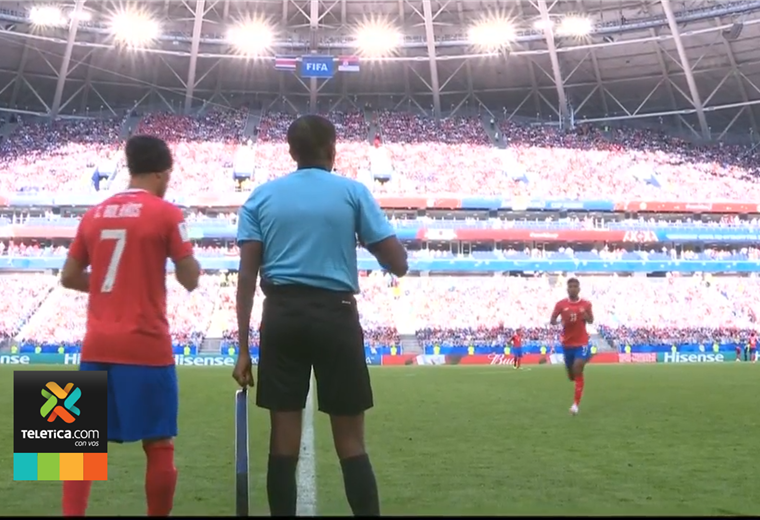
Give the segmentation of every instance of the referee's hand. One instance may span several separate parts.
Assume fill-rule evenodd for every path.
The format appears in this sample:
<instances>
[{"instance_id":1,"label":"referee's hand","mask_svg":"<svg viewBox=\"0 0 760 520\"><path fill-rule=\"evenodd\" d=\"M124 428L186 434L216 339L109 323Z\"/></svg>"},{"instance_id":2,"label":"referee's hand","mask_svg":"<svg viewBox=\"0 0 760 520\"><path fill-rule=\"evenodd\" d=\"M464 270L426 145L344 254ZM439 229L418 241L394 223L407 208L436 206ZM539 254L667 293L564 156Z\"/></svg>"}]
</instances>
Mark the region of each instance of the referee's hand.
<instances>
[{"instance_id":1,"label":"referee's hand","mask_svg":"<svg viewBox=\"0 0 760 520\"><path fill-rule=\"evenodd\" d=\"M246 356L242 355L238 357L232 376L241 387L254 387L254 379L252 373L252 361L250 355Z\"/></svg>"}]
</instances>

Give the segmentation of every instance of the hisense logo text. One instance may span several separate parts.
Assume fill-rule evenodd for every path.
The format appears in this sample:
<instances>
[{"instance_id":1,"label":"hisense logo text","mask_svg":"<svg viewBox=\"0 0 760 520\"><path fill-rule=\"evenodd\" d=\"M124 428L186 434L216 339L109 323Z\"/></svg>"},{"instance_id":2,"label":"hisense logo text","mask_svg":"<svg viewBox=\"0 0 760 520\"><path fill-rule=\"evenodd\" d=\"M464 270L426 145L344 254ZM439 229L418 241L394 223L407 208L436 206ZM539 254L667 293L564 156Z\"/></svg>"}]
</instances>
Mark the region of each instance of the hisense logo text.
<instances>
[{"instance_id":1,"label":"hisense logo text","mask_svg":"<svg viewBox=\"0 0 760 520\"><path fill-rule=\"evenodd\" d=\"M664 363L705 363L724 362L725 359L723 354L703 354L665 353L663 359Z\"/></svg>"}]
</instances>

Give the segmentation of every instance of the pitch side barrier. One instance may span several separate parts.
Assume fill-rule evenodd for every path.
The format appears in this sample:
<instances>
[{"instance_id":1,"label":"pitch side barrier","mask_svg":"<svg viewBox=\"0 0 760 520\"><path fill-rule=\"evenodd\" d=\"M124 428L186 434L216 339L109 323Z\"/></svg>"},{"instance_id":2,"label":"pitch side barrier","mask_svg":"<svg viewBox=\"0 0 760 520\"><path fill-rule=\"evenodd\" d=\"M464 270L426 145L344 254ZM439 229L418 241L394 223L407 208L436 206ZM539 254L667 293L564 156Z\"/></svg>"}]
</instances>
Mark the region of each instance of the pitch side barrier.
<instances>
[{"instance_id":1,"label":"pitch side barrier","mask_svg":"<svg viewBox=\"0 0 760 520\"><path fill-rule=\"evenodd\" d=\"M384 209L429 209L460 210L566 211L625 212L676 213L760 213L760 207L757 202L747 201L698 201L682 202L639 199L613 200L587 200L508 198L492 196L449 196L431 195L410 197L377 196L377 200ZM111 191L86 194L55 194L43 192L25 192L0 196L0 206L11 207L86 207L95 205L111 195ZM238 208L245 202L249 193L234 193L222 194L201 194L186 196L169 197L170 201L181 207Z\"/></svg>"}]
</instances>

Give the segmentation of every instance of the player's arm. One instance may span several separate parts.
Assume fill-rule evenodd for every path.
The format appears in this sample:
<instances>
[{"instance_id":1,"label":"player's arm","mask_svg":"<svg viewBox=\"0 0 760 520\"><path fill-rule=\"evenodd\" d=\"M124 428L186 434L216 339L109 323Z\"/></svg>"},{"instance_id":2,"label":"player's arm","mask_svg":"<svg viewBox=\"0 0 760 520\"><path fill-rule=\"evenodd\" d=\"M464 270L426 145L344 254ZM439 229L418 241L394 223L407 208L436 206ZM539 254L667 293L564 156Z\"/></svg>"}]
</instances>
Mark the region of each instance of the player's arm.
<instances>
[{"instance_id":1,"label":"player's arm","mask_svg":"<svg viewBox=\"0 0 760 520\"><path fill-rule=\"evenodd\" d=\"M70 246L67 258L61 271L61 285L65 288L81 292L89 293L90 273L86 270L90 263L89 255L85 241L86 228L90 220L87 213L83 218L78 227L74 240Z\"/></svg>"},{"instance_id":2,"label":"player's arm","mask_svg":"<svg viewBox=\"0 0 760 520\"><path fill-rule=\"evenodd\" d=\"M398 277L404 276L408 272L407 252L398 239L393 228L377 202L367 187L362 184L357 183L357 233L360 244L368 250L377 260L381 267Z\"/></svg>"},{"instance_id":3,"label":"player's arm","mask_svg":"<svg viewBox=\"0 0 760 520\"><path fill-rule=\"evenodd\" d=\"M250 358L249 346L250 330L250 322L258 276L263 258L263 242L259 219L256 192L254 192L239 212L238 219L237 241L240 252L240 259L236 300L236 309L239 339L239 358Z\"/></svg>"},{"instance_id":4,"label":"player's arm","mask_svg":"<svg viewBox=\"0 0 760 520\"><path fill-rule=\"evenodd\" d=\"M591 303L589 302L587 307L584 312L584 318L586 323L589 324L593 324L594 320L593 312Z\"/></svg>"},{"instance_id":5,"label":"player's arm","mask_svg":"<svg viewBox=\"0 0 760 520\"><path fill-rule=\"evenodd\" d=\"M175 276L177 280L186 290L191 291L197 288L200 275L200 266L193 254L193 248L182 212L177 207L172 207L171 216L169 220L167 233L168 239L168 253L175 267Z\"/></svg>"},{"instance_id":6,"label":"player's arm","mask_svg":"<svg viewBox=\"0 0 760 520\"><path fill-rule=\"evenodd\" d=\"M552 312L550 320L550 324L553 325L557 325L561 313L561 309L559 303L559 301L555 306Z\"/></svg>"}]
</instances>

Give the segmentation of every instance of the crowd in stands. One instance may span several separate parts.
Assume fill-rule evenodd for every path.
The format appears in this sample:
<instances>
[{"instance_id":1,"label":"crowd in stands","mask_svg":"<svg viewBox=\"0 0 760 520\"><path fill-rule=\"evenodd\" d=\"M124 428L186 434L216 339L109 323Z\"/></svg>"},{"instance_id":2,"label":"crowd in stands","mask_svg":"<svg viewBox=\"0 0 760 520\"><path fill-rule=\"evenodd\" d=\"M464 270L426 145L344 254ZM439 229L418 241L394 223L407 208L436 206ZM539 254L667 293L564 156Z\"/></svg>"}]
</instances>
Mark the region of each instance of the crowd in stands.
<instances>
[{"instance_id":1,"label":"crowd in stands","mask_svg":"<svg viewBox=\"0 0 760 520\"><path fill-rule=\"evenodd\" d=\"M373 273L367 276L360 277L361 294L357 295L357 300L360 316L360 320L364 329L364 340L366 346L398 345L399 341L398 332L395 325L395 315L394 300L396 296L387 277L379 273ZM237 341L238 331L235 310L235 298L237 287L237 277L234 273L226 277L227 282L222 286L219 292L220 296L218 311L212 325L215 330L219 330L223 339ZM257 288L253 306L251 329L255 342L259 337L259 330L264 298L259 287Z\"/></svg>"},{"instance_id":2,"label":"crowd in stands","mask_svg":"<svg viewBox=\"0 0 760 520\"><path fill-rule=\"evenodd\" d=\"M97 120L57 121L50 124L20 122L10 135L0 142L0 193L39 191L75 191L88 193L94 168L112 162L119 157L119 136L121 121L117 119Z\"/></svg>"},{"instance_id":3,"label":"crowd in stands","mask_svg":"<svg viewBox=\"0 0 760 520\"><path fill-rule=\"evenodd\" d=\"M758 172L756 152L732 145L697 145L655 132L629 128L604 131L586 127L568 131L542 126L521 126L504 120L496 123L498 137L507 147L493 146L482 119L455 116L439 122L411 113L353 111L327 114L336 123L339 139L336 173L354 178L374 169L371 150L378 146L389 159L394 171L391 180L373 187L378 194L405 195L496 195L506 197L544 197L612 199L621 197L660 200L760 200L760 185L754 180ZM143 117L136 131L162 136L170 142L177 158L172 193L184 195L208 192L224 193L235 189L230 170L240 147L249 147L256 172L254 184L286 173L294 167L285 143L287 127L295 116L281 113L267 113L260 119L258 136L243 136L248 116L247 110L211 111L199 116L153 114ZM0 148L0 193L31 189L66 191L85 191L94 165L113 158L118 146L120 120L59 121L49 125L21 122ZM112 187L121 187L126 181L126 175L119 174Z\"/></svg>"},{"instance_id":4,"label":"crowd in stands","mask_svg":"<svg viewBox=\"0 0 760 520\"><path fill-rule=\"evenodd\" d=\"M9 274L0 276L0 292L3 296L0 300L0 341L11 339L16 335L29 317L34 313L56 284L55 278L49 275L34 273L32 274Z\"/></svg>"},{"instance_id":5,"label":"crowd in stands","mask_svg":"<svg viewBox=\"0 0 760 520\"><path fill-rule=\"evenodd\" d=\"M398 281L377 272L360 278L362 293L357 296L360 319L365 331L365 344L370 347L400 345L399 328L409 329L423 345L504 345L518 328L526 343L550 345L559 341L559 328L548 325L553 305L565 296L565 281L562 277L450 276L407 277ZM760 303L760 279L756 277L715 277L707 275L681 276L672 275L661 279L611 276L589 276L581 278L582 296L593 302L596 329L611 345L623 349L627 344L728 343L746 340L759 325L757 313ZM26 343L75 345L81 343L86 317L86 296L57 287L55 276L39 274L0 275L0 287L6 296L0 324L2 338L16 337ZM167 280L169 322L177 345L198 345L205 336L234 340L238 337L235 310L236 274L203 275L198 291L189 295L171 277ZM252 317L252 331L257 342L264 297L257 289Z\"/></svg>"},{"instance_id":6,"label":"crowd in stands","mask_svg":"<svg viewBox=\"0 0 760 520\"><path fill-rule=\"evenodd\" d=\"M43 302L37 301L36 312L16 331L20 342L29 344L80 345L85 331L87 294L72 291L57 286ZM175 343L179 345L198 345L208 330L220 284L220 277L206 275L197 290L189 294L171 277L167 278L167 313L170 326ZM47 277L48 287L53 287L57 282L56 277L49 275L37 275L42 280ZM0 285L5 277L0 274Z\"/></svg>"},{"instance_id":7,"label":"crowd in stands","mask_svg":"<svg viewBox=\"0 0 760 520\"><path fill-rule=\"evenodd\" d=\"M592 301L597 325L601 334L614 346L623 348L626 344L722 343L746 339L758 325L755 310L760 302L760 281L756 278L714 278L709 276L669 277L662 279L599 276L582 278L582 296ZM477 277L431 277L403 279L404 297L409 298L416 313L418 340L425 344L454 345L500 345L509 340L518 328L527 342L554 344L559 341L559 328L550 326L549 321L554 303L565 297L563 280L560 276L553 285L546 277L527 278L495 277L485 279Z\"/></svg>"}]
</instances>

